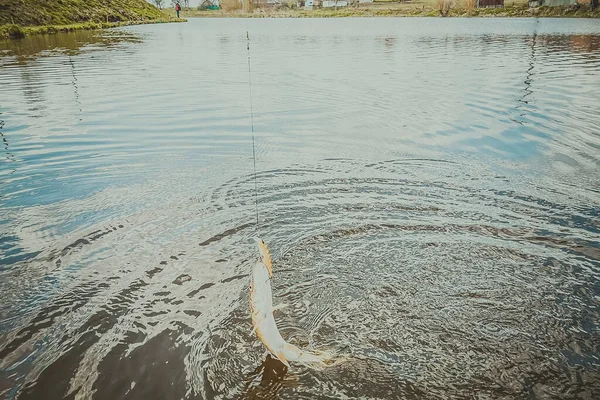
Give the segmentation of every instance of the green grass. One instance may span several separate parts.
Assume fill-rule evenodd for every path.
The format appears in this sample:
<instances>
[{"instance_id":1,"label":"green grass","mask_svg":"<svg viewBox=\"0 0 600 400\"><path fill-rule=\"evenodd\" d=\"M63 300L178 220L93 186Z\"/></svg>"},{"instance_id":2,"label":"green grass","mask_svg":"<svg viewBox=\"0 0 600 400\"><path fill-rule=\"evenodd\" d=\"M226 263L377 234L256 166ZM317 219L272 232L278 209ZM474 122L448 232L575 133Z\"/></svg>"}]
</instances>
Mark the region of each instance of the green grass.
<instances>
[{"instance_id":1,"label":"green grass","mask_svg":"<svg viewBox=\"0 0 600 400\"><path fill-rule=\"evenodd\" d=\"M24 38L26 34L23 28L15 24L9 24L11 25L6 25L0 26L0 38L17 39Z\"/></svg>"},{"instance_id":2,"label":"green grass","mask_svg":"<svg viewBox=\"0 0 600 400\"><path fill-rule=\"evenodd\" d=\"M0 38L17 39L22 38L27 35L40 34L49 34L79 30L87 30L107 28L125 25L172 22L182 22L186 20L173 18L165 14L144 0L0 0Z\"/></svg>"},{"instance_id":3,"label":"green grass","mask_svg":"<svg viewBox=\"0 0 600 400\"><path fill-rule=\"evenodd\" d=\"M47 25L23 27L16 25L6 25L0 26L0 39L4 38L9 39L18 39L23 38L27 35L46 34L53 34L63 32L71 32L79 30L93 30L111 28L121 26L143 24L165 23L172 22L185 22L185 19L174 19L162 18L153 20L139 21L105 22L93 22L77 24L61 25Z\"/></svg>"},{"instance_id":4,"label":"green grass","mask_svg":"<svg viewBox=\"0 0 600 400\"><path fill-rule=\"evenodd\" d=\"M0 5L0 25L16 24L21 26L64 25L97 22L95 23L161 19L165 17L159 10L144 0L1 0Z\"/></svg>"}]
</instances>

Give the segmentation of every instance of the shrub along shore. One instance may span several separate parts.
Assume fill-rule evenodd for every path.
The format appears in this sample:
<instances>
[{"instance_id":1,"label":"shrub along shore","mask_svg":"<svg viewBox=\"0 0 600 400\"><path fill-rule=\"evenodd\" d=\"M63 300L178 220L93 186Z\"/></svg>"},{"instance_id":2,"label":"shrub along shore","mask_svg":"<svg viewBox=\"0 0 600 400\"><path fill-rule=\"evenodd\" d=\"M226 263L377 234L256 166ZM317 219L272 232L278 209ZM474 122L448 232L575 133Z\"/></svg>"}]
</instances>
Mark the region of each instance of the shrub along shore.
<instances>
[{"instance_id":1,"label":"shrub along shore","mask_svg":"<svg viewBox=\"0 0 600 400\"><path fill-rule=\"evenodd\" d=\"M517 3L506 0L506 6L502 8L474 8L475 1L460 1L444 0L407 3L395 3L379 4L356 7L322 8L311 10L298 9L294 5L275 8L257 8L247 11L233 7L225 7L227 0L223 0L224 9L216 10L184 10L182 16L188 18L198 17L203 18L326 18L349 17L496 17L531 17L600 18L600 7L593 10L586 4L563 6L529 8L526 2L521 1ZM174 14L173 10L164 10L168 14ZM238 1L233 5L240 5Z\"/></svg>"},{"instance_id":2,"label":"shrub along shore","mask_svg":"<svg viewBox=\"0 0 600 400\"><path fill-rule=\"evenodd\" d=\"M75 24L61 25L24 26L20 26L15 24L4 25L0 26L0 39L18 39L23 38L28 35L45 34L53 34L63 32L71 32L79 30L95 30L132 25L149 24L179 22L186 22L186 19L160 18L162 19L133 21L105 22L92 22Z\"/></svg>"},{"instance_id":3,"label":"shrub along shore","mask_svg":"<svg viewBox=\"0 0 600 400\"><path fill-rule=\"evenodd\" d=\"M268 8L269 9L258 8L248 11L232 8L202 11L189 9L183 11L183 17L230 18L325 18L350 17L530 17L596 18L600 18L600 6L592 11L588 5L581 5L529 8L526 3L512 4L502 8L472 8L473 1L466 0L463 4L454 3L448 8L449 0L440 0L421 3L389 3L390 7L352 7L305 10L292 7ZM17 39L30 35L101 29L130 25L178 22L186 22L184 18L176 19L174 10L169 9L160 11L144 2L151 8L133 12L127 12L114 15L110 11L94 9L92 13L74 15L49 16L39 9L37 13L22 14L15 12L16 18L0 8L0 30L0 38ZM96 20L94 21L68 23L73 20L87 19ZM45 22L56 20L66 23L54 24ZM103 0L108 2L115 1L138 1L136 0ZM34 2L39 0L22 0L29 2ZM122 18L132 18L127 21ZM13 23L6 23L7 19Z\"/></svg>"},{"instance_id":4,"label":"shrub along shore","mask_svg":"<svg viewBox=\"0 0 600 400\"><path fill-rule=\"evenodd\" d=\"M164 18L155 20L135 21L105 22L93 22L76 24L60 25L25 26L25 27L14 24L0 26L0 38L15 39L23 38L28 35L45 34L53 34L63 32L71 32L79 30L97 30L122 26L146 24L166 23L175 22L186 22L186 19L174 19Z\"/></svg>"}]
</instances>

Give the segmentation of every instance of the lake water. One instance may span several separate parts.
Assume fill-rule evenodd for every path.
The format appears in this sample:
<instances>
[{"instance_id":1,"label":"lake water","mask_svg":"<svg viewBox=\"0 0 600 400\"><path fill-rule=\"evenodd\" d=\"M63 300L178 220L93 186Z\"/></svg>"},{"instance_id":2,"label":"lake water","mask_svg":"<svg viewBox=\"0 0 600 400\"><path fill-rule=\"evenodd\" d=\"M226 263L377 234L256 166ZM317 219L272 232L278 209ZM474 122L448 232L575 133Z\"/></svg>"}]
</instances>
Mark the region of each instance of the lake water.
<instances>
[{"instance_id":1,"label":"lake water","mask_svg":"<svg viewBox=\"0 0 600 400\"><path fill-rule=\"evenodd\" d=\"M81 32L0 42L0 111L1 115L0 214L0 395L7 399L26 399L439 398L599 398L600 386L600 21L556 19L364 19L203 19L181 24L138 26L100 32ZM295 345L334 354L334 362L322 370L295 364L287 371L269 357L251 331L248 301L249 272L259 253L249 239L257 234L268 243L274 256L273 301L288 306L274 314L284 337ZM250 106L254 116L258 226L256 219ZM251 88L248 73L247 30L250 37Z\"/></svg>"}]
</instances>

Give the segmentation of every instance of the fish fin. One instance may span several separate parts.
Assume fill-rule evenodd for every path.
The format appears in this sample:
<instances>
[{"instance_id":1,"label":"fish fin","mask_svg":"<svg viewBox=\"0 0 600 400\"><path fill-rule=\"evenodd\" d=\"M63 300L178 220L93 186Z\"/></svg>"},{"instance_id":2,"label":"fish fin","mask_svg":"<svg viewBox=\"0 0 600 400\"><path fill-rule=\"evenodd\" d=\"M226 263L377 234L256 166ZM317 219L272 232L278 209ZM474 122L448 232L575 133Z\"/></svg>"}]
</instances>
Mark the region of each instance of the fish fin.
<instances>
[{"instance_id":1,"label":"fish fin","mask_svg":"<svg viewBox=\"0 0 600 400\"><path fill-rule=\"evenodd\" d=\"M275 352L275 356L285 365L286 365L286 367L290 368L289 362L287 360L283 353L283 351L277 351L279 352Z\"/></svg>"},{"instance_id":2,"label":"fish fin","mask_svg":"<svg viewBox=\"0 0 600 400\"><path fill-rule=\"evenodd\" d=\"M318 364L325 365L324 361L327 358L324 353L322 354L318 354L310 351L306 351L301 349L296 346L286 342L283 348L283 352L286 356L286 358L303 363L314 363Z\"/></svg>"}]
</instances>

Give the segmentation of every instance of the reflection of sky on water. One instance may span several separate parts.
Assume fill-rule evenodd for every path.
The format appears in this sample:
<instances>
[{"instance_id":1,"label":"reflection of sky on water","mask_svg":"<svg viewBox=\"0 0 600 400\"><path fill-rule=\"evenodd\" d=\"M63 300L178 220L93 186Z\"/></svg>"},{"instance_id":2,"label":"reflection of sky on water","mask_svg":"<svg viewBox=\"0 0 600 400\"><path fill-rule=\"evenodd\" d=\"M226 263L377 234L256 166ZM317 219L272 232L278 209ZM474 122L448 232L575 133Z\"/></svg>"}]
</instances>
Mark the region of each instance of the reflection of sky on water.
<instances>
[{"instance_id":1,"label":"reflection of sky on water","mask_svg":"<svg viewBox=\"0 0 600 400\"><path fill-rule=\"evenodd\" d=\"M598 137L597 132L600 29L588 20L381 19L321 20L193 20L186 24L129 27L116 31L38 37L0 44L0 107L4 143L0 171L0 288L8 305L0 323L0 392L10 397L20 388L23 398L63 398L69 393L113 399L126 392L143 399L146 390L181 399L184 390L200 394L218 390L223 398L303 391L311 399L323 383L342 391L352 387L376 394L418 386L417 375L438 386L440 396L487 390L497 367L508 374L501 390L517 393L513 385L522 376L545 379L553 390L579 390L589 382L565 383L574 369L590 371L595 350L585 344L597 334L598 187ZM328 378L304 370L293 387L270 360L258 359L263 350L249 335L246 293L249 250L244 239L258 232L269 240L279 266L274 293L291 306L280 318L286 337L335 345L350 341L358 356ZM260 215L260 226L254 226L255 204L251 154L246 26L250 33ZM465 371L458 379L442 370L461 364ZM350 310L344 295L366 302ZM443 367L429 370L432 353ZM523 369L504 368L506 360ZM474 344L482 349L473 357Z\"/></svg>"},{"instance_id":2,"label":"reflection of sky on water","mask_svg":"<svg viewBox=\"0 0 600 400\"><path fill-rule=\"evenodd\" d=\"M387 19L378 21L331 22L325 27L311 20L274 34L282 25L273 20L260 25L250 21L255 123L260 151L288 153L291 160L345 156L367 157L387 152L434 157L492 158L534 166L553 159L573 169L598 164L591 151L593 122L588 116L599 114L591 87L598 82L598 36L586 34L594 31L591 25L565 21L551 26L545 21L508 20L504 22L469 21L457 31L450 21L410 21L399 24ZM132 34L82 32L65 35L33 37L23 41L3 42L9 52L1 60L4 103L0 104L6 126L2 129L5 141L11 141L1 173L0 204L14 210L88 197L109 187L122 188L168 178L176 168L216 167L248 158L248 95L244 28L227 21L206 25L195 20L186 25L160 28L134 27L126 30ZM115 204L97 210L77 213L53 228L62 233L115 214ZM127 206L131 211L144 207L142 199ZM567 134L577 130L578 141Z\"/></svg>"},{"instance_id":3,"label":"reflection of sky on water","mask_svg":"<svg viewBox=\"0 0 600 400\"><path fill-rule=\"evenodd\" d=\"M597 168L597 140L593 133L599 106L592 88L598 83L599 31L587 21L562 21L558 24L535 20L467 21L459 29L450 21L429 20L407 21L365 19L327 22L250 21L255 120L259 152L289 154L290 162L333 157L386 157L400 154L454 159L464 157L483 162L490 157L517 167L525 165L532 174L544 174L548 166L560 164L570 168ZM117 31L33 37L23 41L2 42L7 49L0 61L2 68L4 139L11 144L0 172L0 204L7 209L17 210L85 198L109 188L125 189L166 179L179 168L241 168L251 153L248 140L249 107L244 26L224 21L195 21L179 26L126 28L126 35ZM65 233L86 221L101 221L115 214L115 204L70 216L58 230ZM144 201L140 198L127 209L143 209Z\"/></svg>"}]
</instances>

